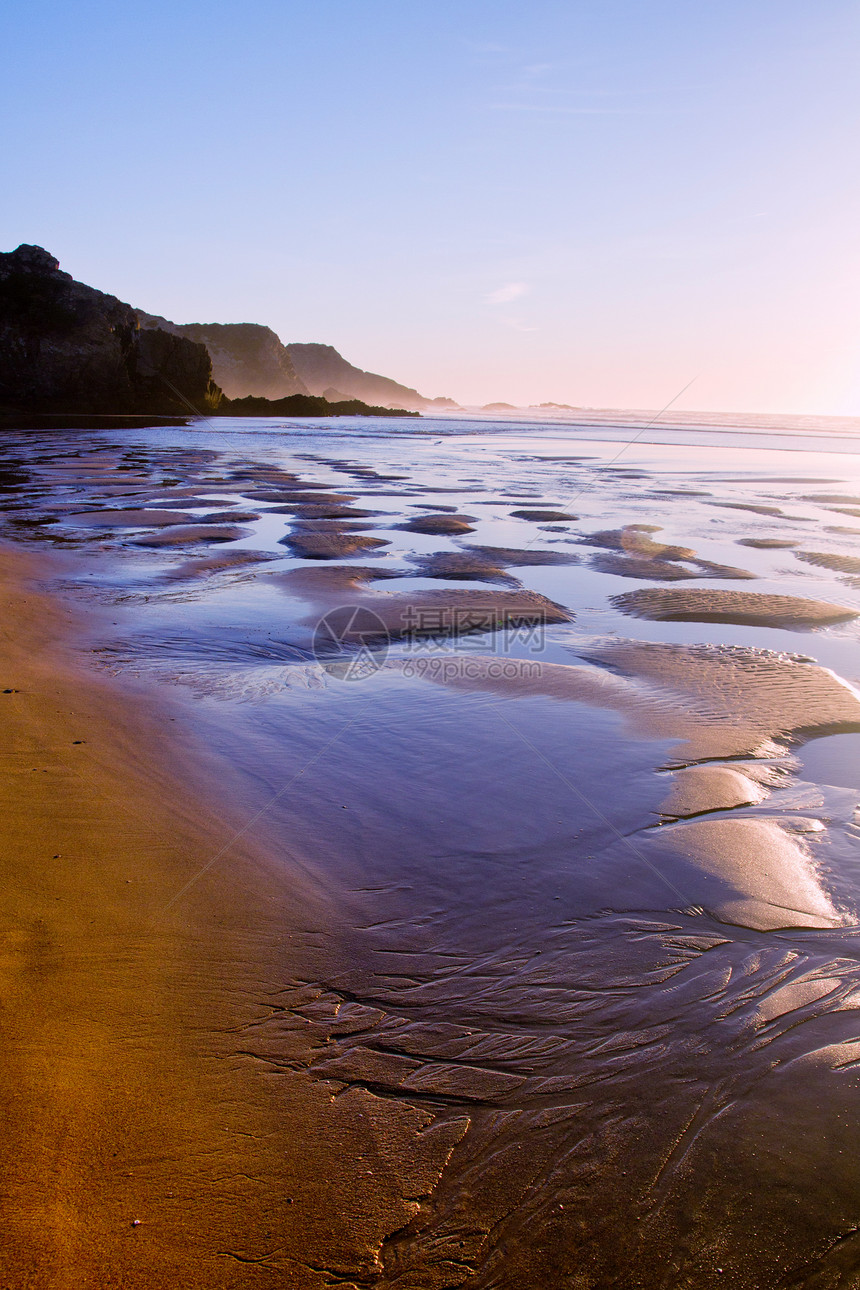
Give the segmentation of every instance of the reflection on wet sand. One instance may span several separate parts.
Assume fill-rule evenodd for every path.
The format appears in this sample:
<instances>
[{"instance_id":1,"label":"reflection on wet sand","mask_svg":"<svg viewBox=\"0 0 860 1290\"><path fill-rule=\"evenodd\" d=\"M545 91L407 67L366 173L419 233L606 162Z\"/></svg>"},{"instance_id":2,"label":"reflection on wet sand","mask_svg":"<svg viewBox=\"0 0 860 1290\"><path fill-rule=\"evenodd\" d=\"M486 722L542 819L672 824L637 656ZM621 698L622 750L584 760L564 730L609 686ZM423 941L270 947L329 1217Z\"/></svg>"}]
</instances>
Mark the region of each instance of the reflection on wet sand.
<instances>
[{"instance_id":1,"label":"reflection on wet sand","mask_svg":"<svg viewBox=\"0 0 860 1290\"><path fill-rule=\"evenodd\" d=\"M852 790L800 781L792 749L816 737L860 731L860 697L835 664L857 646L856 610L843 600L849 554L825 523L827 507L854 494L810 495L799 475L719 480L701 466L661 493L660 529L652 522L657 475L644 468L595 470L583 455L464 441L341 431L248 433L224 426L173 442L168 431L113 433L91 448L67 439L10 443L1 485L7 533L64 552L59 591L111 608L89 656L157 697L165 687L207 744L220 791L242 804L283 902L284 942L256 966L252 932L242 969L243 1022L231 1040L234 1058L289 1115L311 1115L295 1132L326 1144L299 1219L274 1217L248 1198L246 1246L233 1252L230 1285L253 1285L260 1275L306 1290L337 1284L395 1290L551 1286L825 1288L852 1285L858 1260L858 827ZM791 552L796 520L833 552ZM496 501L475 498L478 450L492 454L484 473ZM416 517L414 497L429 511L436 491L451 492L454 506ZM289 910L291 889L307 892L307 916ZM680 578L706 587L618 586ZM742 541L751 569L725 563ZM731 582L756 577L762 592L739 592ZM336 1141L345 1143L343 1176L332 1163ZM229 847L218 870L231 882Z\"/></svg>"}]
</instances>

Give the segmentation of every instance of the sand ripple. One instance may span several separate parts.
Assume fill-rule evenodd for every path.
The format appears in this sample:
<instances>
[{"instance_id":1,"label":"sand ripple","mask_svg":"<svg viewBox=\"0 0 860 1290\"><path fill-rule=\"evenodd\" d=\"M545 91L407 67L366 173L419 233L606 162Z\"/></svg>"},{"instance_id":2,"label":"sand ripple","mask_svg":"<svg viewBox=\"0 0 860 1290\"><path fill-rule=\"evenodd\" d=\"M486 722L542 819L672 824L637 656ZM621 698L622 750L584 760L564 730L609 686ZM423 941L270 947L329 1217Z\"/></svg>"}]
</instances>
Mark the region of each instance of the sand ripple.
<instances>
[{"instance_id":1,"label":"sand ripple","mask_svg":"<svg viewBox=\"0 0 860 1290\"><path fill-rule=\"evenodd\" d=\"M788 628L808 628L846 621L858 616L857 611L829 603L789 596L716 589L686 588L682 589L647 588L611 597L613 605L631 616L660 621L722 622Z\"/></svg>"}]
</instances>

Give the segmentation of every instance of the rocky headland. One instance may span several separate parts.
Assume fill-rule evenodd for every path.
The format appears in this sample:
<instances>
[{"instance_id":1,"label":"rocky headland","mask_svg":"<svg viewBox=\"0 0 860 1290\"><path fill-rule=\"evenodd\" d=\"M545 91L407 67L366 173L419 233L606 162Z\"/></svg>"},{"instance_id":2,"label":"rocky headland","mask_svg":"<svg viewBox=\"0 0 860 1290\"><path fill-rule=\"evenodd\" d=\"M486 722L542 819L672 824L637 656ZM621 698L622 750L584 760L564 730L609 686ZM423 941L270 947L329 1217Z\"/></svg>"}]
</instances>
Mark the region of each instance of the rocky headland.
<instances>
[{"instance_id":1,"label":"rocky headland","mask_svg":"<svg viewBox=\"0 0 860 1290\"><path fill-rule=\"evenodd\" d=\"M255 324L176 324L160 316L143 313L116 298L73 279L46 249L26 244L9 253L0 253L0 422L22 426L31 419L37 425L76 424L87 417L118 419L133 417L174 420L209 415L273 416L418 415L415 403L430 402L395 382L360 372L369 391L377 381L386 397L371 405L358 397L349 379L342 380L345 390L330 389L328 398L309 388L297 371L289 351L270 328ZM327 346L297 346L299 350L329 349L347 373L356 371ZM401 390L408 398L393 406L390 396Z\"/></svg>"},{"instance_id":2,"label":"rocky headland","mask_svg":"<svg viewBox=\"0 0 860 1290\"><path fill-rule=\"evenodd\" d=\"M23 414L155 415L164 416L188 415L190 410L215 411L221 399L221 391L213 381L211 360L204 345L159 329L141 330L134 309L120 300L77 281L60 269L58 260L43 248L24 244L12 252L0 254L0 415L16 418Z\"/></svg>"},{"instance_id":3,"label":"rocky headland","mask_svg":"<svg viewBox=\"0 0 860 1290\"><path fill-rule=\"evenodd\" d=\"M274 331L263 325L248 323L225 324L207 323L176 324L162 317L138 310L137 315L142 329L159 329L205 345L211 357L214 377L228 398L233 399L251 395L273 400L295 395L318 393L309 389L298 374L290 354Z\"/></svg>"},{"instance_id":4,"label":"rocky headland","mask_svg":"<svg viewBox=\"0 0 860 1290\"><path fill-rule=\"evenodd\" d=\"M369 403L418 411L430 406L433 401L421 395L418 391L386 377L357 368L344 359L333 346L320 343L290 343L286 348L298 374L310 393L336 401L346 399L359 399Z\"/></svg>"},{"instance_id":5,"label":"rocky headland","mask_svg":"<svg viewBox=\"0 0 860 1290\"><path fill-rule=\"evenodd\" d=\"M346 360L333 346L320 343L283 343L271 328L255 323L199 323L177 324L162 317L137 310L141 328L156 328L206 345L212 360L214 378L230 400L252 397L278 401L297 395L311 396L332 403L359 401L363 405L389 409L419 411L432 408L456 408L458 404L446 397L428 399L416 390L384 376L357 368Z\"/></svg>"}]
</instances>

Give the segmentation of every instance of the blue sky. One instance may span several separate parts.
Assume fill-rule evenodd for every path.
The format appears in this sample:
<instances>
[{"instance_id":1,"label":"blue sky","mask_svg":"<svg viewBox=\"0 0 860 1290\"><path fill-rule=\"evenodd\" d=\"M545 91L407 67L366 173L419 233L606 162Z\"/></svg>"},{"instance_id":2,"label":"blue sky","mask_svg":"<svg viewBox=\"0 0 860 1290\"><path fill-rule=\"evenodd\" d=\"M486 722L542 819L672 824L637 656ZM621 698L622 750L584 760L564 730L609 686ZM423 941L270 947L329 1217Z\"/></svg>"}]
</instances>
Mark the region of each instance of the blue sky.
<instances>
[{"instance_id":1,"label":"blue sky","mask_svg":"<svg viewBox=\"0 0 860 1290\"><path fill-rule=\"evenodd\" d=\"M47 246L74 276L176 321L258 321L272 326L284 340L327 340L357 364L468 402L553 400L587 406L660 407L695 377L680 407L860 414L860 181L858 177L860 3L837 0L530 0L254 0L131 4L12 0L0 22L4 57L1 248L27 241Z\"/></svg>"}]
</instances>

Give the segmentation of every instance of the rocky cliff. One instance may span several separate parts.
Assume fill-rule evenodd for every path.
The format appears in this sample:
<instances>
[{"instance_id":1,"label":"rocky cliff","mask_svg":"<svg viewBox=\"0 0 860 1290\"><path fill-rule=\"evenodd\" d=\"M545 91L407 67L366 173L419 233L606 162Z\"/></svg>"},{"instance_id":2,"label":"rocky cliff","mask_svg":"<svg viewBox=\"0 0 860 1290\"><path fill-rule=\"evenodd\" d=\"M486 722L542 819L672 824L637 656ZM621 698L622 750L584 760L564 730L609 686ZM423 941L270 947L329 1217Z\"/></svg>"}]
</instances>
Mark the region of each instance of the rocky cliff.
<instances>
[{"instance_id":1,"label":"rocky cliff","mask_svg":"<svg viewBox=\"0 0 860 1290\"><path fill-rule=\"evenodd\" d=\"M309 390L297 374L290 355L274 331L263 325L248 323L227 324L209 323L175 324L161 317L147 314L138 309L137 313L142 329L157 328L205 345L211 357L214 379L230 399L251 396L278 399L296 394L308 394Z\"/></svg>"},{"instance_id":2,"label":"rocky cliff","mask_svg":"<svg viewBox=\"0 0 860 1290\"><path fill-rule=\"evenodd\" d=\"M204 345L161 330L141 330L134 309L116 298L78 282L60 269L57 259L40 247L23 245L10 253L0 253L0 410L7 414L43 413L188 415L192 408L202 412L216 408L222 393L212 381L212 367Z\"/></svg>"},{"instance_id":3,"label":"rocky cliff","mask_svg":"<svg viewBox=\"0 0 860 1290\"><path fill-rule=\"evenodd\" d=\"M226 324L204 323L175 324L164 318L137 310L141 328L155 327L205 344L212 359L213 377L229 398L261 397L276 400L298 394L321 396L333 402L357 399L369 404L417 410L431 406L431 402L415 390L383 376L361 370L348 363L333 346L316 343L283 345L276 333L266 326L249 323ZM449 400L440 400L438 405L453 406Z\"/></svg>"},{"instance_id":4,"label":"rocky cliff","mask_svg":"<svg viewBox=\"0 0 860 1290\"><path fill-rule=\"evenodd\" d=\"M332 346L319 343L290 343L286 348L299 375L311 394L325 396L327 390L344 398L359 399L369 403L418 410L429 406L430 401L411 388L402 385L391 379L355 367L344 359Z\"/></svg>"}]
</instances>

